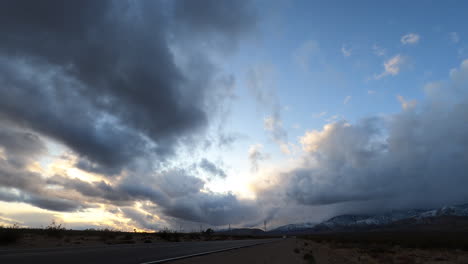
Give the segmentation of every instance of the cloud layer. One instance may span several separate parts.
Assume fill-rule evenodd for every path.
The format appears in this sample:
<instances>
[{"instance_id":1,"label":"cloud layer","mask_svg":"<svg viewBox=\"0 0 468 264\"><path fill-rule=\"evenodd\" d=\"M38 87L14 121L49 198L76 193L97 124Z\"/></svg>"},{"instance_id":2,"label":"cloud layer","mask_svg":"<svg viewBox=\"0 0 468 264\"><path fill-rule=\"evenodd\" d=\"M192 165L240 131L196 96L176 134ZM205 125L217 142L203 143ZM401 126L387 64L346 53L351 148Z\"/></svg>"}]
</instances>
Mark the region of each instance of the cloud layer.
<instances>
[{"instance_id":1,"label":"cloud layer","mask_svg":"<svg viewBox=\"0 0 468 264\"><path fill-rule=\"evenodd\" d=\"M219 1L205 1L204 8L186 8L192 1L176 1L174 7L149 1L136 2L82 1L71 4L55 1L28 2L24 1L6 1L1 4L0 27L7 40L0 43L0 86L4 95L0 100L0 113L3 119L16 123L59 141L75 151L84 160L79 164L81 168L90 170L107 169L109 173L118 173L123 166L142 155L154 155L156 159L163 159L173 153L178 143L186 137L193 137L207 125L208 118L205 106L214 72L209 62L202 58L192 56L190 49L185 49L185 61L197 60L200 77L196 81L179 66L171 50L191 36L204 37L209 40L214 38L234 42L252 25L254 18L245 7L246 2L230 3L229 15ZM176 33L178 28L190 30L191 34L169 35L169 30ZM233 21L233 17L247 18Z\"/></svg>"},{"instance_id":2,"label":"cloud layer","mask_svg":"<svg viewBox=\"0 0 468 264\"><path fill-rule=\"evenodd\" d=\"M218 127L219 139L208 136L213 117L226 112L224 100L233 97L235 78L221 70L225 60L255 28L258 18L249 1L191 0L165 1L98 1L86 0L66 3L56 0L38 1L0 1L0 29L4 37L0 45L0 201L21 202L54 212L73 212L99 209L130 220L141 228L158 229L164 224L180 223L254 226L262 221L294 215L304 218L323 208L346 206L363 210L409 207L431 207L467 201L468 141L468 59L450 73L448 80L430 83L425 86L426 100L417 102L397 95L403 109L397 114L373 116L351 123L331 117L323 129L308 131L299 139L303 149L301 161L292 160L282 172L259 168L261 162L269 158L261 144L251 145L247 155L253 173L271 173L266 181L253 185L255 199L244 199L232 193L213 193L197 173L202 172L211 177L227 178L222 165L189 152L187 161L179 149L193 150L231 143L235 138ZM283 123L282 106L275 90L277 72L274 65L259 65L247 71L246 85L265 116L263 126L271 140L285 153L290 153L288 134ZM317 57L320 48L316 41L307 41L293 52L293 61L308 73L311 60ZM383 61L383 70L375 79L400 74L408 58L398 54ZM45 165L50 165L50 159L79 171L88 178L72 177L66 169L46 170ZM415 45L421 40L419 35L412 33L401 37L402 45ZM348 95L343 102L348 109L359 97ZM386 51L374 44L375 55L386 58ZM344 57L353 55L349 47L341 46ZM461 41L457 32L449 35L454 44ZM324 118L327 112L321 112L315 118ZM291 160L297 157L295 149Z\"/></svg>"},{"instance_id":3,"label":"cloud layer","mask_svg":"<svg viewBox=\"0 0 468 264\"><path fill-rule=\"evenodd\" d=\"M390 76L394 76L399 74L403 65L406 63L406 58L400 54L396 55L384 62L384 70L383 72L373 77L377 80L390 75Z\"/></svg>"},{"instance_id":4,"label":"cloud layer","mask_svg":"<svg viewBox=\"0 0 468 264\"><path fill-rule=\"evenodd\" d=\"M403 45L414 45L418 43L420 39L420 36L418 34L414 33L410 33L401 37L401 40L400 40Z\"/></svg>"},{"instance_id":5,"label":"cloud layer","mask_svg":"<svg viewBox=\"0 0 468 264\"><path fill-rule=\"evenodd\" d=\"M327 205L343 203L364 203L378 205L382 208L423 207L430 207L467 201L468 195L464 187L468 182L466 175L468 168L468 127L464 121L468 119L468 100L467 91L468 61L464 61L459 68L451 71L450 80L445 82L431 85L432 95L428 94L427 102L418 109L413 102L408 102L401 97L404 111L395 115L366 118L354 124L343 121L328 124L320 131L307 132L300 140L307 154L302 165L285 174L284 180L286 196L300 204L311 205ZM443 93L446 97L441 97L439 93Z\"/></svg>"},{"instance_id":6,"label":"cloud layer","mask_svg":"<svg viewBox=\"0 0 468 264\"><path fill-rule=\"evenodd\" d=\"M0 5L0 29L5 37L0 46L0 176L1 200L25 202L44 209L59 211L76 211L101 205L131 207L138 201L149 201L161 216L215 224L238 223L246 218L253 219L257 213L252 205L231 194L219 194L203 191L204 182L183 169L173 170L167 161L176 156L179 146L196 146L204 142L206 130L214 111L224 102L219 96L219 70L210 55L224 56L234 51L238 43L256 27L256 14L248 1L174 1L96 1L86 0L71 3L53 0L40 1L3 1ZM71 150L73 165L82 170L106 176L103 181L86 181L58 173L54 175L42 175L41 170L31 169L41 156L48 156L47 141L51 141ZM129 208L123 214L148 227L151 223L150 218L140 216ZM200 167L223 178L227 175L221 169L205 160ZM199 47L209 44L209 49Z\"/></svg>"}]
</instances>

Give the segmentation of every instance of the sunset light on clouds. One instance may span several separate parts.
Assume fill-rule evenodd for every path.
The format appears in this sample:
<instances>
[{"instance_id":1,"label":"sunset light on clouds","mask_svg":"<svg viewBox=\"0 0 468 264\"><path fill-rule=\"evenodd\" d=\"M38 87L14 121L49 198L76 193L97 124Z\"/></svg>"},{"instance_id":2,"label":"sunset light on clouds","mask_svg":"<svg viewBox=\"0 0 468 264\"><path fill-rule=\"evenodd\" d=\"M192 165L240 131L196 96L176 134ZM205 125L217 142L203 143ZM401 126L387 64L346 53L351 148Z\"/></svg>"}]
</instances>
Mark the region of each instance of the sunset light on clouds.
<instances>
[{"instance_id":1,"label":"sunset light on clouds","mask_svg":"<svg viewBox=\"0 0 468 264\"><path fill-rule=\"evenodd\" d=\"M198 229L200 225L216 228L235 227L261 227L266 220L273 226L295 222L320 221L340 213L369 212L398 208L435 207L468 201L468 49L466 19L467 3L448 1L433 2L425 12L420 12L420 2L330 1L220 1L216 0L140 1L84 1L0 1L0 29L4 37L0 43L0 224L40 227L55 221L74 229L97 228L156 231L168 228Z\"/></svg>"}]
</instances>

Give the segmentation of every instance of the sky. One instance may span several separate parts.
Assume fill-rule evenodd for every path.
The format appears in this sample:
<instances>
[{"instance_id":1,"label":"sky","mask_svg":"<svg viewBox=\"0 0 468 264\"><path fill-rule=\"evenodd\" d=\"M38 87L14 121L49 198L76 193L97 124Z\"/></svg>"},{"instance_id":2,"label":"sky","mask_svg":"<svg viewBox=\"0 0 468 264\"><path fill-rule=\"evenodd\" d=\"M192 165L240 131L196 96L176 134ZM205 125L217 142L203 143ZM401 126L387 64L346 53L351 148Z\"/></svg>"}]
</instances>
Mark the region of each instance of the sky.
<instances>
[{"instance_id":1,"label":"sky","mask_svg":"<svg viewBox=\"0 0 468 264\"><path fill-rule=\"evenodd\" d=\"M279 1L245 0L108 1L9 0L0 2L0 139L0 224L43 228L54 221L70 228L113 228L123 230L155 231L167 228L191 231L206 227L262 227L265 220L271 228L288 223L318 222L343 213L371 213L410 208L428 208L468 202L468 50L467 3L459 1Z\"/></svg>"}]
</instances>

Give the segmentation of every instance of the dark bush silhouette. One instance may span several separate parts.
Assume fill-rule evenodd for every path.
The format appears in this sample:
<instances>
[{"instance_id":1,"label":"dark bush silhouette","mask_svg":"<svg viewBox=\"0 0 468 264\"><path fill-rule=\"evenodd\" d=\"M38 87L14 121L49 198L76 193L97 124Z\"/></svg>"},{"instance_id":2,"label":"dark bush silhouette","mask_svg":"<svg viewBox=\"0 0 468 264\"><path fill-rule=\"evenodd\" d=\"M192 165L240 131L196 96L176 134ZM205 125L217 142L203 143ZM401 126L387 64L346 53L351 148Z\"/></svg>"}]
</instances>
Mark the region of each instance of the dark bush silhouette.
<instances>
[{"instance_id":1,"label":"dark bush silhouette","mask_svg":"<svg viewBox=\"0 0 468 264\"><path fill-rule=\"evenodd\" d=\"M61 238L59 237L63 237L66 230L65 227L62 226L62 224L56 224L55 221L51 221L53 222L48 226L46 227L45 231L47 236Z\"/></svg>"},{"instance_id":2,"label":"dark bush silhouette","mask_svg":"<svg viewBox=\"0 0 468 264\"><path fill-rule=\"evenodd\" d=\"M160 238L167 241L175 242L179 242L180 240L181 234L177 233L176 231L172 231L166 228L164 229L158 233Z\"/></svg>"},{"instance_id":3,"label":"dark bush silhouette","mask_svg":"<svg viewBox=\"0 0 468 264\"><path fill-rule=\"evenodd\" d=\"M207 228L205 232L204 230L204 234L210 236L214 233L214 230L210 228L208 228L208 230Z\"/></svg>"},{"instance_id":4,"label":"dark bush silhouette","mask_svg":"<svg viewBox=\"0 0 468 264\"><path fill-rule=\"evenodd\" d=\"M13 244L19 241L22 236L21 229L19 229L18 225L14 224L14 225L7 227L0 227L0 244L2 245L6 245Z\"/></svg>"},{"instance_id":5,"label":"dark bush silhouette","mask_svg":"<svg viewBox=\"0 0 468 264\"><path fill-rule=\"evenodd\" d=\"M381 252L387 250L385 246L395 246L397 245L401 247L412 248L431 249L435 248L458 249L468 251L468 232L448 232L438 231L416 232L386 232L384 231L380 232L376 231L374 232L353 232L331 233L314 234L304 236L303 238L321 243L325 242L334 244L342 248L353 247L361 248L375 252Z\"/></svg>"}]
</instances>

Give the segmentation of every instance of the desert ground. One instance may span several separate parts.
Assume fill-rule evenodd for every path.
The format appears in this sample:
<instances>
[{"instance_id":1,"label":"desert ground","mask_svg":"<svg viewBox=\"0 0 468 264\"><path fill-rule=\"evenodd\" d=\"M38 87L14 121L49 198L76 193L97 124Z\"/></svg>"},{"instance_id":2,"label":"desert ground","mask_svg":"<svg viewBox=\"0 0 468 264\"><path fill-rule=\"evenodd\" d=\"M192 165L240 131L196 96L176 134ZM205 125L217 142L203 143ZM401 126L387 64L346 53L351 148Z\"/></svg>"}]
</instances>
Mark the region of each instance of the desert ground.
<instances>
[{"instance_id":1,"label":"desert ground","mask_svg":"<svg viewBox=\"0 0 468 264\"><path fill-rule=\"evenodd\" d=\"M420 264L468 263L468 236L466 232L447 232L443 231L406 232L350 232L315 234L279 239L269 239L274 242L200 256L183 259L170 262L175 264L204 263L258 263L264 264L285 263L302 263L339 264L343 263L398 264L422 263ZM156 233L123 232L108 230L67 230L54 226L45 229L4 228L0 230L0 247L1 251L49 248L63 248L71 250L81 250L86 247L115 246L127 244L134 244L136 250L143 250L141 246L148 249L142 253L149 254L156 253L157 248L166 244L171 247L183 249L180 254L173 253L174 257L214 250L211 246L205 249L195 250L191 254L183 250L212 241L214 246L217 242L252 239L257 240L263 237L253 236L232 236L207 232L195 233L179 233L168 231ZM230 244L247 245L249 241ZM227 243L225 247L221 245L216 249L230 248ZM103 248L107 251L114 248Z\"/></svg>"},{"instance_id":2,"label":"desert ground","mask_svg":"<svg viewBox=\"0 0 468 264\"><path fill-rule=\"evenodd\" d=\"M161 242L180 242L213 241L258 239L265 238L261 236L239 235L232 235L220 234L203 231L204 232L182 233L169 230L154 233L144 232L124 232L116 230L103 229L97 230L92 229L88 230L68 230L56 225L52 225L45 228L39 229L33 229L13 227L0 227L0 249L16 249L39 248L61 247L94 246L125 244L147 244Z\"/></svg>"},{"instance_id":3,"label":"desert ground","mask_svg":"<svg viewBox=\"0 0 468 264\"><path fill-rule=\"evenodd\" d=\"M250 264L282 264L287 263L296 264L358 264L362 263L377 264L440 264L455 263L464 264L468 263L468 252L460 249L433 249L405 248L397 245L393 246L378 244L339 243L324 241L318 242L306 239L289 238L282 241L246 248L208 255L170 262L174 264L212 264L219 263L232 264L237 263Z\"/></svg>"}]
</instances>

